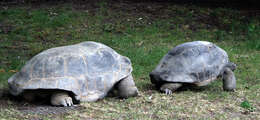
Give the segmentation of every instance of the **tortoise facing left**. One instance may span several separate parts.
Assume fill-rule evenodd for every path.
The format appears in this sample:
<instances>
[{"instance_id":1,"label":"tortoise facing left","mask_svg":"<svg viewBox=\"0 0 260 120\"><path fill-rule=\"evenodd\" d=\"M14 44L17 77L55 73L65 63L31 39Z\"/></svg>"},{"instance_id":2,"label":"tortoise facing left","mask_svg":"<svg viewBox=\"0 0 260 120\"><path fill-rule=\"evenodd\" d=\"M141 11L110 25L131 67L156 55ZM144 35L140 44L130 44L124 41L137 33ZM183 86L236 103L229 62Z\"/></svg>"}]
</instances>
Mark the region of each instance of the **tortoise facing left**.
<instances>
[{"instance_id":1,"label":"tortoise facing left","mask_svg":"<svg viewBox=\"0 0 260 120\"><path fill-rule=\"evenodd\" d=\"M150 74L151 82L157 86L161 91L167 94L171 94L171 93L179 88L184 85L189 85L204 86L215 80L219 77L223 77L223 89L229 91L233 91L236 87L236 81L235 76L233 72L236 68L236 66L234 63L230 62L227 53L222 49L216 45L210 42L204 41L195 41L191 42L187 42L177 46L171 50L165 55L157 66Z\"/></svg>"},{"instance_id":2,"label":"tortoise facing left","mask_svg":"<svg viewBox=\"0 0 260 120\"><path fill-rule=\"evenodd\" d=\"M73 105L73 100L80 101L96 101L105 97L111 89L117 89L119 96L125 98L138 95L138 90L133 80L131 63L128 58L120 55L111 48L100 43L88 41L73 45L59 47L46 50L33 57L20 71L9 78L8 82L11 94L15 96L20 95L27 99L31 100L38 96L39 97L45 97L49 94L51 104L57 106L69 106Z\"/></svg>"}]
</instances>

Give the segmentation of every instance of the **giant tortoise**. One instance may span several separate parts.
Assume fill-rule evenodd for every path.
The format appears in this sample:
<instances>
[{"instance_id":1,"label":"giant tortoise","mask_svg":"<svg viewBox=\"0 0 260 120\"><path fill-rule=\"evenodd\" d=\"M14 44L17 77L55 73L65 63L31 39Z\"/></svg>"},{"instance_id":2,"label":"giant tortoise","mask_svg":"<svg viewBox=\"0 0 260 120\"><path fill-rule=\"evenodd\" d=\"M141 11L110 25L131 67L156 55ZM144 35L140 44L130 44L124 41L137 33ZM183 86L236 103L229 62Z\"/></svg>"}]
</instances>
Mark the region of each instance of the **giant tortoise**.
<instances>
[{"instance_id":1,"label":"giant tortoise","mask_svg":"<svg viewBox=\"0 0 260 120\"><path fill-rule=\"evenodd\" d=\"M118 90L119 97L126 98L131 96L135 96L138 94L138 90L133 80L132 73L132 68L130 60L126 57L120 55L108 46L96 42L88 41L72 45L53 48L44 51L36 55L23 66L21 70L8 79L10 93L15 96L22 96L26 99L33 100L37 97L45 97L50 96L50 104L57 106L72 106L74 101L96 101L103 98L112 90Z\"/></svg>"},{"instance_id":2,"label":"giant tortoise","mask_svg":"<svg viewBox=\"0 0 260 120\"><path fill-rule=\"evenodd\" d=\"M188 42L177 46L168 52L161 60L157 66L150 74L151 83L155 84L160 91L165 93L170 94L179 88L184 85L189 85L204 86L215 80L219 77L223 78L223 90L233 91L236 86L236 80L233 71L235 70L236 66L234 63L230 62L227 53L222 49L214 44L210 42L204 41L194 41L192 42Z\"/></svg>"}]
</instances>

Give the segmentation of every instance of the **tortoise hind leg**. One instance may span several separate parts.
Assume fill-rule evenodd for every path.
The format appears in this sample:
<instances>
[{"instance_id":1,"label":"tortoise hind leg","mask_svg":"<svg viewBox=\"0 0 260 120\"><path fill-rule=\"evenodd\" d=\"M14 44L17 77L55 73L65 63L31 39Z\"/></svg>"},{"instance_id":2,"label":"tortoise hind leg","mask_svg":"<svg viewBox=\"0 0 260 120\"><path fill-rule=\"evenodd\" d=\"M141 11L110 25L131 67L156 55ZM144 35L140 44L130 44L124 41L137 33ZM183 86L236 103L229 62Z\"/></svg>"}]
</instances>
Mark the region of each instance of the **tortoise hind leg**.
<instances>
[{"instance_id":1,"label":"tortoise hind leg","mask_svg":"<svg viewBox=\"0 0 260 120\"><path fill-rule=\"evenodd\" d=\"M223 77L223 89L227 91L234 91L234 90L236 87L236 80L235 76L233 72L230 68L226 67L224 70Z\"/></svg>"},{"instance_id":2,"label":"tortoise hind leg","mask_svg":"<svg viewBox=\"0 0 260 120\"><path fill-rule=\"evenodd\" d=\"M182 86L182 84L180 83L167 83L163 84L160 88L160 91L168 95L171 94L172 94L172 92L176 90Z\"/></svg>"},{"instance_id":3,"label":"tortoise hind leg","mask_svg":"<svg viewBox=\"0 0 260 120\"><path fill-rule=\"evenodd\" d=\"M51 97L51 104L55 106L73 106L73 102L71 97L69 96L67 92L54 92Z\"/></svg>"},{"instance_id":4,"label":"tortoise hind leg","mask_svg":"<svg viewBox=\"0 0 260 120\"><path fill-rule=\"evenodd\" d=\"M136 86L135 85L132 75L129 75L129 76L123 79L119 82L117 86L119 97L124 98L126 98L136 96L138 95L138 90Z\"/></svg>"}]
</instances>

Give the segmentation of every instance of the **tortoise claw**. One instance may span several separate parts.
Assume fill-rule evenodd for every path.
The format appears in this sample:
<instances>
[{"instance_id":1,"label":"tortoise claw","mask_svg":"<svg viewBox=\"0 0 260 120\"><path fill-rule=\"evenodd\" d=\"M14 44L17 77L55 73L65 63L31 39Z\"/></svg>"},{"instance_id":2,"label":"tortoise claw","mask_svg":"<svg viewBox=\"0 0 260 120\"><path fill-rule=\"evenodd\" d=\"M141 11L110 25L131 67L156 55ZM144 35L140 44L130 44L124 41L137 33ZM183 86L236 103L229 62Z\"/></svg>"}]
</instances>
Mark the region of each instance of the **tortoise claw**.
<instances>
[{"instance_id":1,"label":"tortoise claw","mask_svg":"<svg viewBox=\"0 0 260 120\"><path fill-rule=\"evenodd\" d=\"M65 107L69 106L73 106L72 98L70 97L66 97L62 98L64 100L61 100L61 105Z\"/></svg>"},{"instance_id":2,"label":"tortoise claw","mask_svg":"<svg viewBox=\"0 0 260 120\"><path fill-rule=\"evenodd\" d=\"M171 95L172 93L173 92L169 89L165 89L164 92L166 95Z\"/></svg>"},{"instance_id":3,"label":"tortoise claw","mask_svg":"<svg viewBox=\"0 0 260 120\"><path fill-rule=\"evenodd\" d=\"M73 102L71 97L65 92L61 92L63 93L56 93L53 95L52 96L51 101L52 105L59 106L65 106L65 107L69 106L73 106Z\"/></svg>"},{"instance_id":4,"label":"tortoise claw","mask_svg":"<svg viewBox=\"0 0 260 120\"><path fill-rule=\"evenodd\" d=\"M67 105L66 101L64 100L62 100L61 105L66 107Z\"/></svg>"},{"instance_id":5,"label":"tortoise claw","mask_svg":"<svg viewBox=\"0 0 260 120\"><path fill-rule=\"evenodd\" d=\"M65 100L67 104L67 106L73 106L72 98L71 97L67 97L66 99L65 97Z\"/></svg>"}]
</instances>

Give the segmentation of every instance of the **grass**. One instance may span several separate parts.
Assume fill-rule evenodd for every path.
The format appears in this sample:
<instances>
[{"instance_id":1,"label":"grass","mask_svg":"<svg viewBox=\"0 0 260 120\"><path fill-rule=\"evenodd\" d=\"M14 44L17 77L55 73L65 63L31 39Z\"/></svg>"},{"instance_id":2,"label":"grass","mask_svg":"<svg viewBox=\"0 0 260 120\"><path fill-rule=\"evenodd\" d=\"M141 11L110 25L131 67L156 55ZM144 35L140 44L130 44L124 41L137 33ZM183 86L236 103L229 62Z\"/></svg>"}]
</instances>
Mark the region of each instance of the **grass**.
<instances>
[{"instance_id":1,"label":"grass","mask_svg":"<svg viewBox=\"0 0 260 120\"><path fill-rule=\"evenodd\" d=\"M55 116L51 115L45 116L21 113L12 101L8 101L8 106L3 109L0 108L0 115L1 119L31 119L35 118L50 119L87 119L91 118L98 119L260 119L260 68L260 15L252 16L242 10L238 10L227 8L219 8L201 7L196 5L165 3L148 3L122 2L117 4L107 1L86 3L80 5L76 3L64 3L56 5L39 5L36 9L32 4L19 5L0 10L0 88L7 88L7 79L16 72L32 57L38 53L49 48L78 43L84 41L95 41L103 43L109 46L121 54L130 58L134 69L133 73L137 87L139 88L140 96L134 98L124 99L120 99L108 97L97 102L91 103L81 103L86 109L72 112L68 114ZM211 41L227 51L232 62L236 63L238 67L235 72L237 80L237 88L235 92L226 92L222 90L222 84L221 80L216 81L205 87L197 88L188 88L177 92L170 96L162 94L155 90L148 76L168 50L179 44L186 42L196 40Z\"/></svg>"}]
</instances>

